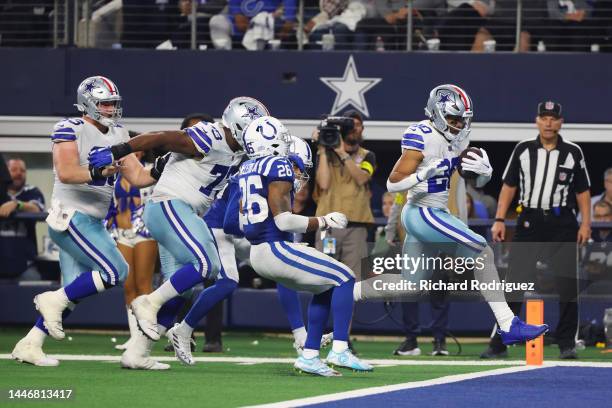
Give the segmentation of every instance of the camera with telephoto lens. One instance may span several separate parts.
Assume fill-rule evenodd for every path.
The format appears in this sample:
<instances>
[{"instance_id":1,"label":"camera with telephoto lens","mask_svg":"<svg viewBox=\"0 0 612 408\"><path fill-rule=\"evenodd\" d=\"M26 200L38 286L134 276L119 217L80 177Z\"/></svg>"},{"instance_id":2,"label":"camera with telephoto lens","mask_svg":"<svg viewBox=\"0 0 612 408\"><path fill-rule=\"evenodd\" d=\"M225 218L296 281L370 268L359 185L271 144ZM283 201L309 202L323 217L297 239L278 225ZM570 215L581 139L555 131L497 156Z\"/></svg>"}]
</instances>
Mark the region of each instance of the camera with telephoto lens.
<instances>
[{"instance_id":1,"label":"camera with telephoto lens","mask_svg":"<svg viewBox=\"0 0 612 408\"><path fill-rule=\"evenodd\" d=\"M321 122L317 128L319 133L318 143L329 148L335 148L339 146L342 138L346 137L350 133L354 126L354 121L352 117L329 116L321 121Z\"/></svg>"}]
</instances>

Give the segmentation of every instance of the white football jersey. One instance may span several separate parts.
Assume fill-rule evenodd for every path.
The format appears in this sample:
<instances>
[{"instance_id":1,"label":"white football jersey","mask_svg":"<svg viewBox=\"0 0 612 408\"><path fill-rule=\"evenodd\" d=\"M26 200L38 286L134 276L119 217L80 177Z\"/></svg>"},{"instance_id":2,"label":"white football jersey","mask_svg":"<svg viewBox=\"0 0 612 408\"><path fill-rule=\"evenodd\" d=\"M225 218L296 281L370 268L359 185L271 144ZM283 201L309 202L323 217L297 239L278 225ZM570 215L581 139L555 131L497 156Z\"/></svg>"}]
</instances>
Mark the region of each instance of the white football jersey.
<instances>
[{"instance_id":1,"label":"white football jersey","mask_svg":"<svg viewBox=\"0 0 612 408\"><path fill-rule=\"evenodd\" d=\"M233 152L226 141L223 126L219 123L200 122L192 127L184 130L193 141L198 151L205 156L199 160L189 156L173 152L157 184L154 189L151 200L157 202L173 199L181 199L190 205L197 214L202 215L208 210L218 191L225 186L230 175L236 170L242 159L243 151Z\"/></svg>"},{"instance_id":2,"label":"white football jersey","mask_svg":"<svg viewBox=\"0 0 612 408\"><path fill-rule=\"evenodd\" d=\"M458 143L451 143L440 133L435 129L429 120L425 120L408 127L404 132L401 145L402 149L415 150L423 153L424 159L417 168L416 172L440 159L444 159L443 165L446 169L444 174L419 183L408 191L407 203L421 207L448 209L448 191L450 187L450 179L458 163L458 156L469 144L470 139L466 138Z\"/></svg>"},{"instance_id":3,"label":"white football jersey","mask_svg":"<svg viewBox=\"0 0 612 408\"><path fill-rule=\"evenodd\" d=\"M83 184L65 184L60 181L54 165L54 185L52 197L53 202L58 201L63 208L74 209L84 214L97 218L104 219L108 211L113 194L115 175L104 180ZM120 125L111 126L106 134L99 131L95 126L81 118L69 118L55 124L51 138L53 143L76 142L81 166L88 166L88 154L92 148L97 147L109 146L129 141L128 131Z\"/></svg>"}]
</instances>

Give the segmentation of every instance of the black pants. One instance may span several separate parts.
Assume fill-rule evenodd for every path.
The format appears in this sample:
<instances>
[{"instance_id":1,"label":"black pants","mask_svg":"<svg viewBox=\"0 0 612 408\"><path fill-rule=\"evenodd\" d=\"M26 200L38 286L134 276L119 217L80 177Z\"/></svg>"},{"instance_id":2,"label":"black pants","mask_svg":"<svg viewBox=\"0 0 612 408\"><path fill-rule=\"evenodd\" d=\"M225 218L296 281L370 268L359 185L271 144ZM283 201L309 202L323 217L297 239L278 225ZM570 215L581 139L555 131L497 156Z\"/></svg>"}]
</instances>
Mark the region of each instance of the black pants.
<instances>
[{"instance_id":1,"label":"black pants","mask_svg":"<svg viewBox=\"0 0 612 408\"><path fill-rule=\"evenodd\" d=\"M449 304L447 291L431 291L429 295L432 315L432 321L430 326L432 334L435 340L445 340L448 324ZM415 339L421 333L421 327L419 321L419 302L402 302L403 319L405 336L409 339ZM433 282L438 280L448 282L448 277L440 273L436 273L432 278Z\"/></svg>"},{"instance_id":2,"label":"black pants","mask_svg":"<svg viewBox=\"0 0 612 408\"><path fill-rule=\"evenodd\" d=\"M510 250L510 262L508 274L505 280L513 282L537 282L536 266L538 262L547 265L549 270L554 274L554 293L559 295L559 304L560 316L556 331L556 337L560 349L574 348L578 324L577 287L577 247L576 242L578 227L575 215L570 209L561 209L560 214L546 213L542 211L525 209L518 219L512 246ZM521 313L523 292L513 292L508 304L516 316ZM490 343L491 347L497 351L506 350L499 335L495 334Z\"/></svg>"}]
</instances>

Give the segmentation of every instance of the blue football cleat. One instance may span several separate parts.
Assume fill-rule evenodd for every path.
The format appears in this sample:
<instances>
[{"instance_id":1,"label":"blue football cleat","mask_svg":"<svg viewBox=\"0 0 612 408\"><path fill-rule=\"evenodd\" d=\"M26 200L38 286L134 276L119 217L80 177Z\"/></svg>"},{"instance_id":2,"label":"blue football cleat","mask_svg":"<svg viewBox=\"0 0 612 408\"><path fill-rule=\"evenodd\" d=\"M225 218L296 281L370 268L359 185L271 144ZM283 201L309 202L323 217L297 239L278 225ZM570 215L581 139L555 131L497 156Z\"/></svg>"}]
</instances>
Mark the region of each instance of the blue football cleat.
<instances>
[{"instance_id":1,"label":"blue football cleat","mask_svg":"<svg viewBox=\"0 0 612 408\"><path fill-rule=\"evenodd\" d=\"M500 335L504 345L508 345L525 342L529 340L532 340L542 335L548 331L550 327L546 324L538 325L530 325L525 323L515 316L512 321L509 331L506 332L499 329L497 331Z\"/></svg>"},{"instance_id":2,"label":"blue football cleat","mask_svg":"<svg viewBox=\"0 0 612 408\"><path fill-rule=\"evenodd\" d=\"M333 367L341 367L363 372L372 371L373 367L369 364L361 360L352 354L352 353L349 348L340 353L337 353L332 350L331 349L326 359L326 362Z\"/></svg>"},{"instance_id":3,"label":"blue football cleat","mask_svg":"<svg viewBox=\"0 0 612 408\"><path fill-rule=\"evenodd\" d=\"M310 359L307 359L302 356L299 356L294 364L294 368L299 371L305 373L327 377L341 376L342 374L326 365L318 356Z\"/></svg>"}]
</instances>

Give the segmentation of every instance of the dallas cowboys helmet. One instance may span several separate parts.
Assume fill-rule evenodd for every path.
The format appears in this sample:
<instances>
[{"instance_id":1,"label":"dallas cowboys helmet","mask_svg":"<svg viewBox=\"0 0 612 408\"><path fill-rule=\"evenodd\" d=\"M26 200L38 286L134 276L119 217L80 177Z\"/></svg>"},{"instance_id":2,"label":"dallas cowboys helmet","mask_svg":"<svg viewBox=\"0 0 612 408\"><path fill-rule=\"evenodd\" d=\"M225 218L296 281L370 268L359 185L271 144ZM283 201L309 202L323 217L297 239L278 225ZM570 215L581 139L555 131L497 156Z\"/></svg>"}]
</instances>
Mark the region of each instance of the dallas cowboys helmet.
<instances>
[{"instance_id":1,"label":"dallas cowboys helmet","mask_svg":"<svg viewBox=\"0 0 612 408\"><path fill-rule=\"evenodd\" d=\"M258 118L270 115L264 104L254 98L242 96L232 99L224 110L222 117L222 122L224 126L230 129L235 140L244 148L242 145L242 140L243 132L252 121Z\"/></svg>"},{"instance_id":2,"label":"dallas cowboys helmet","mask_svg":"<svg viewBox=\"0 0 612 408\"><path fill-rule=\"evenodd\" d=\"M313 167L312 154L310 147L307 142L300 138L295 136L291 136L291 143L289 147L289 158L300 170L301 175L296 174L296 177L294 181L294 188L297 193L309 180L308 170Z\"/></svg>"},{"instance_id":3,"label":"dallas cowboys helmet","mask_svg":"<svg viewBox=\"0 0 612 408\"><path fill-rule=\"evenodd\" d=\"M291 135L288 129L276 118L269 116L263 116L252 121L242 134L243 144L249 158L254 159L269 156L288 157L291 140Z\"/></svg>"},{"instance_id":4,"label":"dallas cowboys helmet","mask_svg":"<svg viewBox=\"0 0 612 408\"><path fill-rule=\"evenodd\" d=\"M111 126L116 125L117 121L122 117L121 98L117 86L109 79L102 76L91 76L82 81L77 90L77 104L74 105L79 111L89 116L93 119L105 126ZM100 110L98 105L102 102L110 102L114 103L114 108L110 116L105 116Z\"/></svg>"},{"instance_id":5,"label":"dallas cowboys helmet","mask_svg":"<svg viewBox=\"0 0 612 408\"><path fill-rule=\"evenodd\" d=\"M471 99L465 91L456 85L448 84L435 87L430 93L425 112L435 128L439 131L450 141L460 141L467 137L471 130L471 123L473 115L473 105ZM447 119L450 115L459 118L463 121L464 126L460 129L449 124Z\"/></svg>"}]
</instances>

